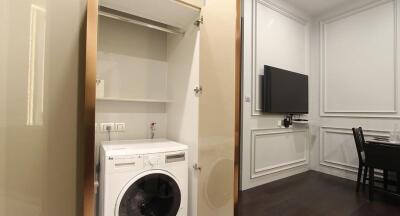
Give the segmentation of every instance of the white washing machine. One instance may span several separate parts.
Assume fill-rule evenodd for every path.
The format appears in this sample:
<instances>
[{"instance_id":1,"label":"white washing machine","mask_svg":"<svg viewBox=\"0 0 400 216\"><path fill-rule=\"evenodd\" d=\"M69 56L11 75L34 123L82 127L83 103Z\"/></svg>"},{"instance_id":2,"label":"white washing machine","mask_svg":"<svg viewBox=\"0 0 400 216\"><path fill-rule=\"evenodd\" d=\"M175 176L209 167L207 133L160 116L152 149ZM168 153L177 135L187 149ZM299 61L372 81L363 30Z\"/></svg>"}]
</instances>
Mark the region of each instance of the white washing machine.
<instances>
[{"instance_id":1,"label":"white washing machine","mask_svg":"<svg viewBox=\"0 0 400 216\"><path fill-rule=\"evenodd\" d=\"M99 210L101 216L174 216L187 216L188 182L188 169L187 146L182 144L167 140L135 140L133 141L114 141L102 143L100 154L100 201Z\"/></svg>"}]
</instances>

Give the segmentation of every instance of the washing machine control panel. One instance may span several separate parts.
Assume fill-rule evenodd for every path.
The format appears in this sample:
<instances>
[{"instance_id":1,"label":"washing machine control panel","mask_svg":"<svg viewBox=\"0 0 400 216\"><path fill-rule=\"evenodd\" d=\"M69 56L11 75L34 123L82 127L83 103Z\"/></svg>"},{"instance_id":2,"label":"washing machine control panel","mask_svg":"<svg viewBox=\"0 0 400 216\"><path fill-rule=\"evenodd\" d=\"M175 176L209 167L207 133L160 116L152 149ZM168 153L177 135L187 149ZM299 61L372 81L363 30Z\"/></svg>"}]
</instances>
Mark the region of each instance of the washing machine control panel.
<instances>
[{"instance_id":1,"label":"washing machine control panel","mask_svg":"<svg viewBox=\"0 0 400 216\"><path fill-rule=\"evenodd\" d=\"M161 159L160 155L145 155L143 159L144 161L144 167L148 167L152 168L157 167L160 165Z\"/></svg>"},{"instance_id":2,"label":"washing machine control panel","mask_svg":"<svg viewBox=\"0 0 400 216\"><path fill-rule=\"evenodd\" d=\"M113 164L112 168L116 172L124 172L130 170L153 169L171 165L175 163L185 162L187 160L185 152L171 152L173 153L157 154L152 154L134 155L130 156L110 157L108 159L109 162Z\"/></svg>"}]
</instances>

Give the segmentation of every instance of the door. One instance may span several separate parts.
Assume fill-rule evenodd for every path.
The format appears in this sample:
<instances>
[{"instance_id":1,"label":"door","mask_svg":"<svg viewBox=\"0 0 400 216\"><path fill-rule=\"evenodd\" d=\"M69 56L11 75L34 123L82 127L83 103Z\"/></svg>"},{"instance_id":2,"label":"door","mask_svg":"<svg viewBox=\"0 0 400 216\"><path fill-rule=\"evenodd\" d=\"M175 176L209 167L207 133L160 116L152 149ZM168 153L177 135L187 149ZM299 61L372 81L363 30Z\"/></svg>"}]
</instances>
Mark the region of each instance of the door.
<instances>
[{"instance_id":1,"label":"door","mask_svg":"<svg viewBox=\"0 0 400 216\"><path fill-rule=\"evenodd\" d=\"M204 21L200 28L200 84L203 90L200 98L199 113L199 141L198 162L201 169L199 176L198 197L198 215L203 216L222 215L226 216L233 215L234 211L234 165L235 143L235 129L236 75L235 71L236 53L236 30L237 2L230 0L209 0L202 10L202 14Z\"/></svg>"},{"instance_id":2,"label":"door","mask_svg":"<svg viewBox=\"0 0 400 216\"><path fill-rule=\"evenodd\" d=\"M0 216L66 216L77 215L77 162L78 88L78 79L80 71L80 32L85 13L83 0L0 0Z\"/></svg>"}]
</instances>

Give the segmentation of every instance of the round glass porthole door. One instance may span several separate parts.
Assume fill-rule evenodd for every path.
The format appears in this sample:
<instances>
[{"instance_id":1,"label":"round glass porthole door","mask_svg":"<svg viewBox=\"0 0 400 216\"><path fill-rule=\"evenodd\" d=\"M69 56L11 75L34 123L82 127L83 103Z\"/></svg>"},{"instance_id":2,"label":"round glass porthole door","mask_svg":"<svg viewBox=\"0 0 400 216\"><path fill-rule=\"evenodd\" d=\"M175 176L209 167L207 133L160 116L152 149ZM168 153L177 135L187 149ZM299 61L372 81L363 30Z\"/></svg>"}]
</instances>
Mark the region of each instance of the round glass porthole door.
<instances>
[{"instance_id":1,"label":"round glass porthole door","mask_svg":"<svg viewBox=\"0 0 400 216\"><path fill-rule=\"evenodd\" d=\"M118 211L118 216L176 216L179 210L181 201L181 193L178 185L174 179L167 175L159 173L150 174L143 177L134 182L125 192L121 200Z\"/></svg>"}]
</instances>

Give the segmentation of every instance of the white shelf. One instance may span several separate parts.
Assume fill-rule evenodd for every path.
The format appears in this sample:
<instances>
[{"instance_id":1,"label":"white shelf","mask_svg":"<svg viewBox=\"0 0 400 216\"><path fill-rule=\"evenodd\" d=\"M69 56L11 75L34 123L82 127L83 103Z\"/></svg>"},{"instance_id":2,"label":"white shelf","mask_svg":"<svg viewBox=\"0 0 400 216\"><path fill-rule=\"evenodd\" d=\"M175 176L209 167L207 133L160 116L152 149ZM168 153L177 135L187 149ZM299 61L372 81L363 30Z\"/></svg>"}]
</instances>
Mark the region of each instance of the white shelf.
<instances>
[{"instance_id":1,"label":"white shelf","mask_svg":"<svg viewBox=\"0 0 400 216\"><path fill-rule=\"evenodd\" d=\"M194 22L200 15L200 10L202 9L196 7L189 4L185 4L184 1L178 0L117 0L119 1L111 0L100 0L100 5L108 8L130 14L147 19L166 24L175 27L182 29L186 28Z\"/></svg>"},{"instance_id":2,"label":"white shelf","mask_svg":"<svg viewBox=\"0 0 400 216\"><path fill-rule=\"evenodd\" d=\"M106 97L102 98L96 98L97 101L102 101L119 102L136 102L153 103L168 103L172 102L171 100L153 99L139 99L121 98L117 98Z\"/></svg>"}]
</instances>

